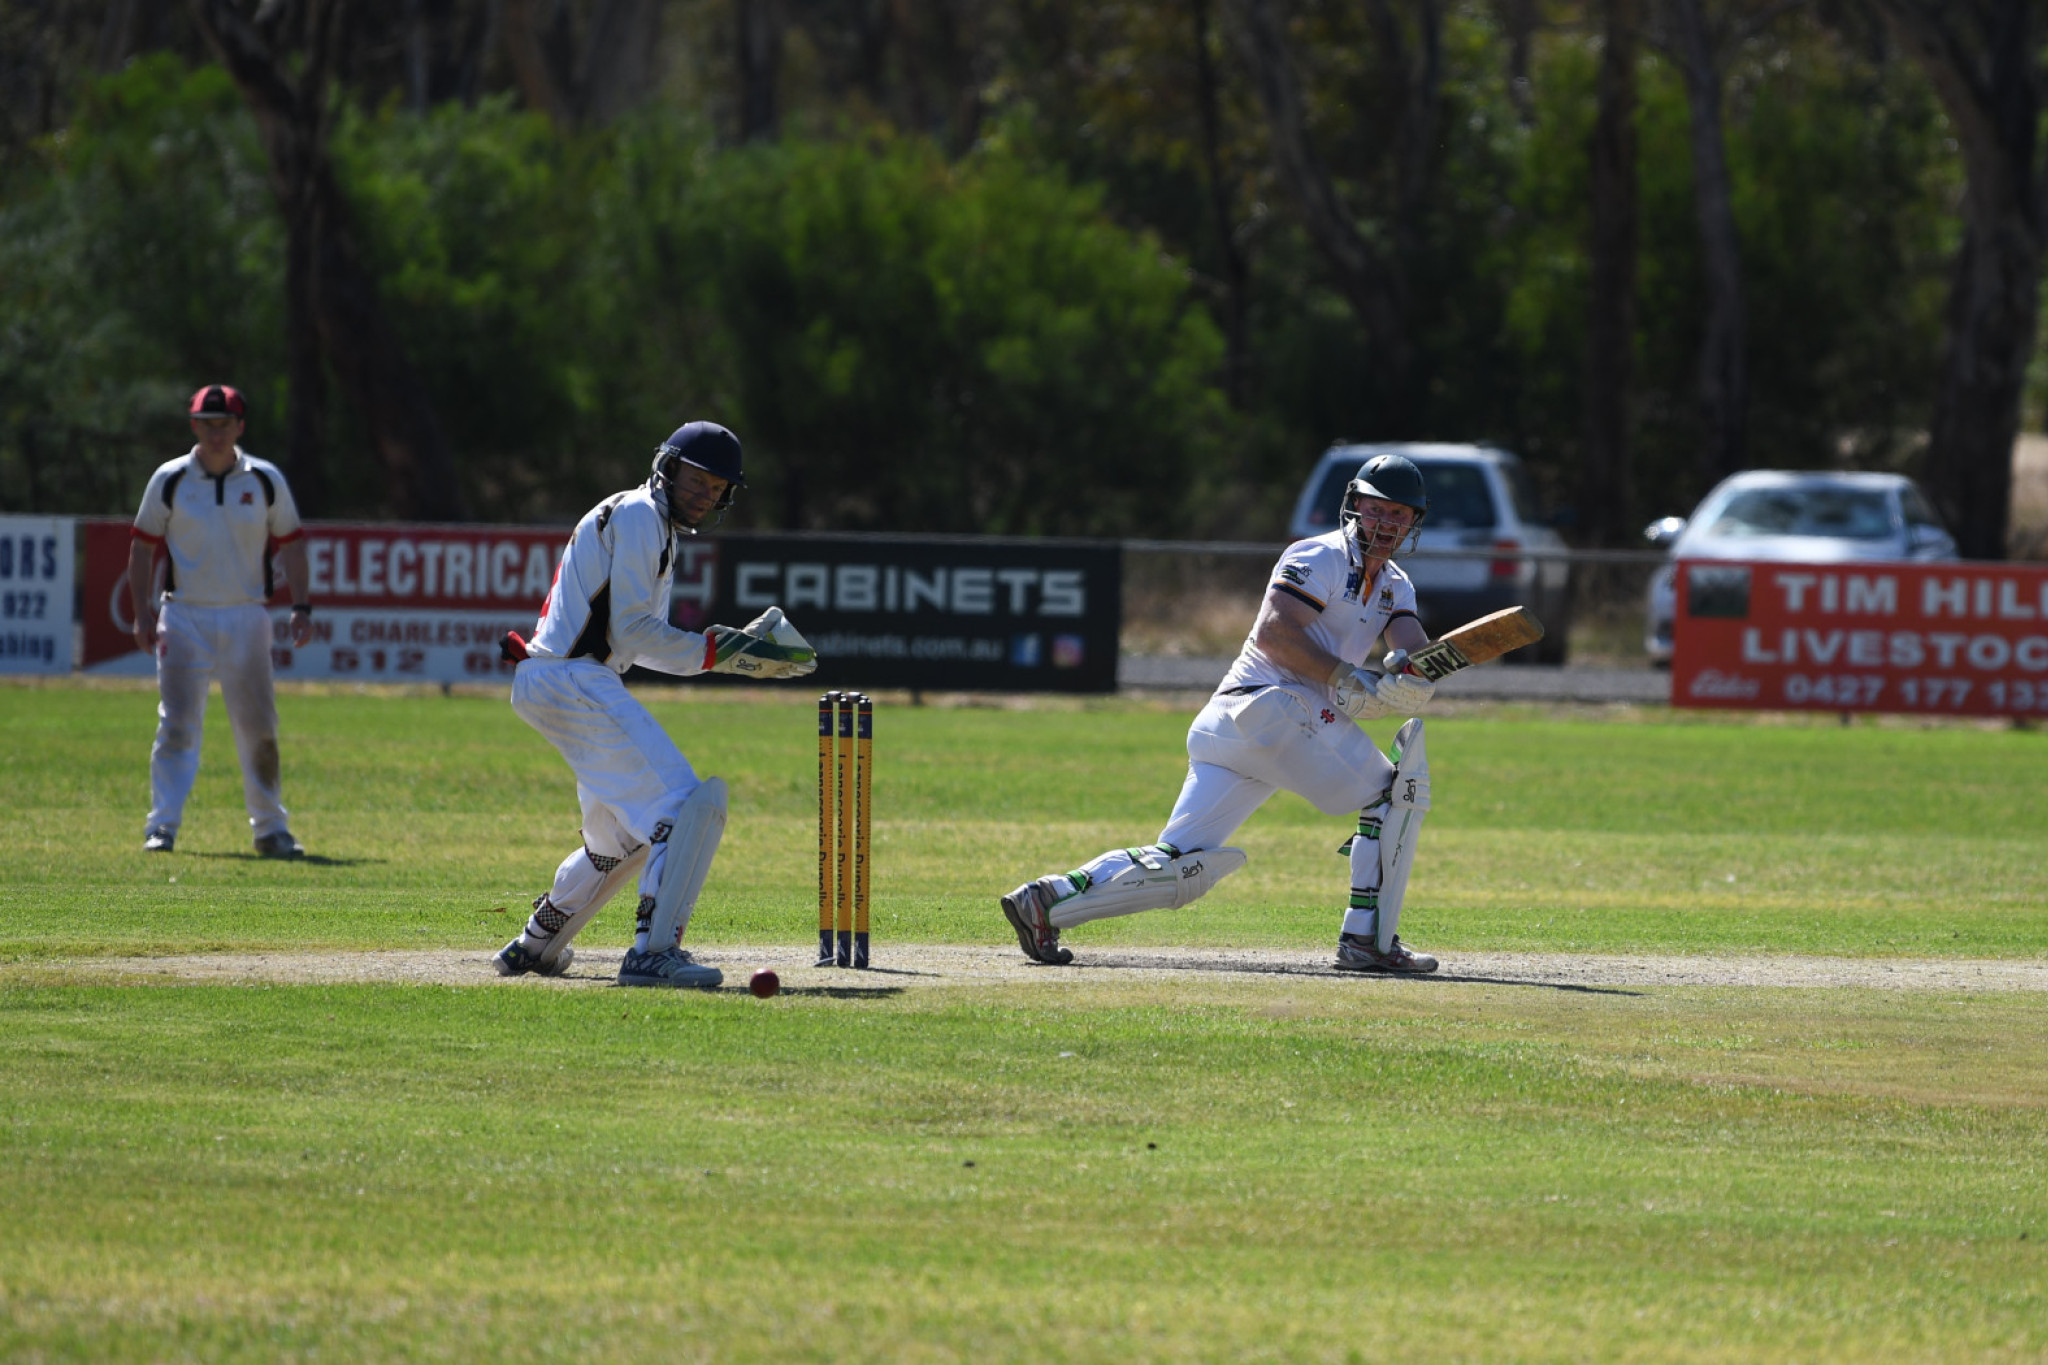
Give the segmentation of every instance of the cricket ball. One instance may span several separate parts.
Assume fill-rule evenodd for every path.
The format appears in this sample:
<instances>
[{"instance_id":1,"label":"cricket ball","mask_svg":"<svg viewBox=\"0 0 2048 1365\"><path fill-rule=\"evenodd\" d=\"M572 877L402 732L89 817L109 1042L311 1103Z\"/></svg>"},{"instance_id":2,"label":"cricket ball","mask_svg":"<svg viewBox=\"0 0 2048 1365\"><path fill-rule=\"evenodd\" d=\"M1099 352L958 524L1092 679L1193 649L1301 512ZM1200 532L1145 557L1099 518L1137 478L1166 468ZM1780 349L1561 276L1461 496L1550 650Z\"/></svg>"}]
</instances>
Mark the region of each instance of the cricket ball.
<instances>
[{"instance_id":1,"label":"cricket ball","mask_svg":"<svg viewBox=\"0 0 2048 1365\"><path fill-rule=\"evenodd\" d=\"M780 986L779 976L773 969L762 968L751 975L748 988L756 997L764 999L771 997L778 993Z\"/></svg>"}]
</instances>

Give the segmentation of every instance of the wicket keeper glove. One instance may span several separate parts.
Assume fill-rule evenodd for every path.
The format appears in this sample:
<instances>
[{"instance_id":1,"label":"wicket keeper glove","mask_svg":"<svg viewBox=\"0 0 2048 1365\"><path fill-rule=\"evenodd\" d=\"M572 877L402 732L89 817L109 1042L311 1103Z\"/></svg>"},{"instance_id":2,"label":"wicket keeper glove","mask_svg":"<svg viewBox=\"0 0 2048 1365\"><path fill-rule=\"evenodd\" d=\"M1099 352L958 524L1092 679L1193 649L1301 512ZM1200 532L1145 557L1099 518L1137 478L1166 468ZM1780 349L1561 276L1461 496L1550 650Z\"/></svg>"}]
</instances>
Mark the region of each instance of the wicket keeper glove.
<instances>
[{"instance_id":1,"label":"wicket keeper glove","mask_svg":"<svg viewBox=\"0 0 2048 1365\"><path fill-rule=\"evenodd\" d=\"M777 607L771 607L743 629L713 625L707 629L706 671L739 674L764 680L805 676L816 669L816 653Z\"/></svg>"}]
</instances>

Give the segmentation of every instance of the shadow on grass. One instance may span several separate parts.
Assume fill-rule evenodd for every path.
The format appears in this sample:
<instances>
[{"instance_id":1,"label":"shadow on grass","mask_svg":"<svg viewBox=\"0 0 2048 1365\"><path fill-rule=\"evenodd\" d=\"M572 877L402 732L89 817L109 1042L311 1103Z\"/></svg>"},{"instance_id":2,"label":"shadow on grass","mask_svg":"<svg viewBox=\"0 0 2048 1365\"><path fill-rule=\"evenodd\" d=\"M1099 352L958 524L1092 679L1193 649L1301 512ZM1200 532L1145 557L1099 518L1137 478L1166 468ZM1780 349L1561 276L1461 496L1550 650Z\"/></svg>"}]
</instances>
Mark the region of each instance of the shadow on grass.
<instances>
[{"instance_id":1,"label":"shadow on grass","mask_svg":"<svg viewBox=\"0 0 2048 1365\"><path fill-rule=\"evenodd\" d=\"M845 970L851 973L849 981L878 976L941 977L943 973L916 969L875 966L860 969L827 967L816 964L811 964L815 970Z\"/></svg>"},{"instance_id":2,"label":"shadow on grass","mask_svg":"<svg viewBox=\"0 0 2048 1365\"><path fill-rule=\"evenodd\" d=\"M278 858L252 852L201 852L189 853L184 856L199 859L222 860L244 862L308 865L322 867L378 866L386 864L389 860L378 858L340 858L308 853L297 858Z\"/></svg>"},{"instance_id":3,"label":"shadow on grass","mask_svg":"<svg viewBox=\"0 0 2048 1365\"><path fill-rule=\"evenodd\" d=\"M1211 972L1222 974L1244 974L1268 977L1295 977L1329 979L1404 981L1432 984L1459 984L1508 986L1598 995L1639 996L1641 991L1576 983L1452 972L1408 974L1343 971L1329 965L1311 962L1293 963L1193 957L1172 960L1107 957L1079 958L1063 967L1048 967L1052 971L1073 970Z\"/></svg>"},{"instance_id":4,"label":"shadow on grass","mask_svg":"<svg viewBox=\"0 0 2048 1365\"><path fill-rule=\"evenodd\" d=\"M858 986L785 986L778 991L778 996L790 996L837 999L874 999L900 996L906 993L906 988L901 986L862 987Z\"/></svg>"},{"instance_id":5,"label":"shadow on grass","mask_svg":"<svg viewBox=\"0 0 2048 1365\"><path fill-rule=\"evenodd\" d=\"M1439 973L1429 976L1428 980L1466 984L1494 985L1553 990L1562 992L1631 997L1642 996L1644 992L1614 987L1593 986L1576 983L1525 979L1509 977L1454 973Z\"/></svg>"}]
</instances>

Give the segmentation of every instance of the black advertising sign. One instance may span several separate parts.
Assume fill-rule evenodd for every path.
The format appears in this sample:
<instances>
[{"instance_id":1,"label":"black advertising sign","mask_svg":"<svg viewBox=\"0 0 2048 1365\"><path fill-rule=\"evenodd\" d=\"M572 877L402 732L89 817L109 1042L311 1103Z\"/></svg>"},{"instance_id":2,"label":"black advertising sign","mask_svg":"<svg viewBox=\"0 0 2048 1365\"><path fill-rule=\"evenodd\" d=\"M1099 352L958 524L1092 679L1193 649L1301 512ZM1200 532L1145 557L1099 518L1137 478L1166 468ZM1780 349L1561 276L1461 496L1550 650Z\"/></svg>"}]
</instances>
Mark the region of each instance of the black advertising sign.
<instances>
[{"instance_id":1,"label":"black advertising sign","mask_svg":"<svg viewBox=\"0 0 2048 1365\"><path fill-rule=\"evenodd\" d=\"M864 535L731 533L684 539L674 571L671 620L694 631L710 623L741 626L771 605L779 606L820 653L819 669L805 681L819 686L948 690L1114 692L1121 613L1121 550L1113 543L1047 539Z\"/></svg>"}]
</instances>

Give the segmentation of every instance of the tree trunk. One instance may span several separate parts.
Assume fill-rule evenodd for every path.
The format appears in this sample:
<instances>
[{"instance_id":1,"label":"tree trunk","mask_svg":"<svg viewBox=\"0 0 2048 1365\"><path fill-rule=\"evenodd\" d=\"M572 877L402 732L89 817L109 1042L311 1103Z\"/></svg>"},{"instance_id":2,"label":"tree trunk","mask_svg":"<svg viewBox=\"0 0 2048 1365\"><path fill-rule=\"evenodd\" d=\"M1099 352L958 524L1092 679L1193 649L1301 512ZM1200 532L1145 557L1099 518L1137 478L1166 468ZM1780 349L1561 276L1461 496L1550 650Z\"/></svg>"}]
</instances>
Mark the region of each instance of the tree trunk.
<instances>
[{"instance_id":1,"label":"tree trunk","mask_svg":"<svg viewBox=\"0 0 2048 1365\"><path fill-rule=\"evenodd\" d=\"M1713 483L1747 465L1746 434L1748 383L1746 364L1746 311L1740 255L1725 148L1721 79L1710 41L1701 0L1670 0L1673 36L1688 95L1691 151L1706 297L1706 315L1699 362L1699 398L1702 426L1697 462L1704 482Z\"/></svg>"},{"instance_id":2,"label":"tree trunk","mask_svg":"<svg viewBox=\"0 0 2048 1365\"><path fill-rule=\"evenodd\" d=\"M571 69L562 56L564 32L544 33L538 8L540 0L504 0L502 31L507 58L520 93L528 108L545 114L558 129L574 127L578 116Z\"/></svg>"},{"instance_id":3,"label":"tree trunk","mask_svg":"<svg viewBox=\"0 0 2048 1365\"><path fill-rule=\"evenodd\" d=\"M2035 343L2048 203L2037 148L2044 75L2038 51L2043 37L2036 7L2030 0L1983 0L1939 5L1922 0L1877 0L1888 22L1928 75L1951 121L1966 167L1965 232L1951 284L1942 372L1925 464L1927 486L1967 558L1998 559L2006 557L2013 455L2025 378Z\"/></svg>"},{"instance_id":4,"label":"tree trunk","mask_svg":"<svg viewBox=\"0 0 2048 1365\"><path fill-rule=\"evenodd\" d=\"M776 0L734 0L736 25L736 61L738 81L739 137L742 143L775 136L779 123L777 91L782 45L782 20Z\"/></svg>"},{"instance_id":5,"label":"tree trunk","mask_svg":"<svg viewBox=\"0 0 2048 1365\"><path fill-rule=\"evenodd\" d=\"M1211 52L1211 0L1193 0L1192 13L1197 95L1200 111L1203 170L1224 285L1223 318L1226 351L1223 379L1224 395L1233 408L1243 409L1249 396L1251 367L1249 316L1250 264L1237 239L1229 189L1223 167L1219 76Z\"/></svg>"},{"instance_id":6,"label":"tree trunk","mask_svg":"<svg viewBox=\"0 0 2048 1365\"><path fill-rule=\"evenodd\" d=\"M1532 84L1529 76L1534 33L1537 23L1536 0L1497 0L1496 8L1506 36L1507 54L1507 94L1522 127L1532 127L1536 120Z\"/></svg>"},{"instance_id":7,"label":"tree trunk","mask_svg":"<svg viewBox=\"0 0 2048 1365\"><path fill-rule=\"evenodd\" d=\"M1636 49L1639 15L1637 0L1602 0L1603 49L1597 79L1597 115L1590 146L1591 226L1589 247L1590 287L1585 383L1585 457L1581 495L1585 526L1596 543L1621 543L1635 508L1630 446L1638 239L1636 104Z\"/></svg>"},{"instance_id":8,"label":"tree trunk","mask_svg":"<svg viewBox=\"0 0 2048 1365\"><path fill-rule=\"evenodd\" d=\"M318 348L362 414L386 473L386 503L396 516L449 521L466 517L452 460L425 390L383 312L373 280L356 251L348 225L347 207L326 150L326 81L336 51L341 0L312 0L305 15L306 48L295 83L286 62L229 0L189 0L195 25L218 54L253 112L287 227L287 261L303 261L304 292L318 336ZM292 439L302 440L303 406L316 412L317 393L293 392ZM293 382L316 386L302 366L303 331L291 340ZM317 460L317 448L300 445L291 458Z\"/></svg>"},{"instance_id":9,"label":"tree trunk","mask_svg":"<svg viewBox=\"0 0 2048 1365\"><path fill-rule=\"evenodd\" d=\"M284 469L302 515L321 515L326 509L324 453L324 425L326 402L326 374L320 345L316 311L314 253L316 230L302 186L298 186L289 202L279 195L287 225L284 314L287 352L287 435Z\"/></svg>"},{"instance_id":10,"label":"tree trunk","mask_svg":"<svg viewBox=\"0 0 2048 1365\"><path fill-rule=\"evenodd\" d=\"M1373 354L1384 437L1406 437L1411 431L1420 407L1413 390L1414 352L1406 327L1407 287L1397 267L1361 233L1309 138L1304 101L1282 26L1269 0L1235 0L1238 44L1250 70L1268 121L1275 163L1281 179L1296 202L1308 235L1367 335Z\"/></svg>"},{"instance_id":11,"label":"tree trunk","mask_svg":"<svg viewBox=\"0 0 2048 1365\"><path fill-rule=\"evenodd\" d=\"M600 0L592 16L579 78L579 114L584 120L605 124L640 103L653 88L658 74L656 59L660 33L660 12L656 0Z\"/></svg>"}]
</instances>

